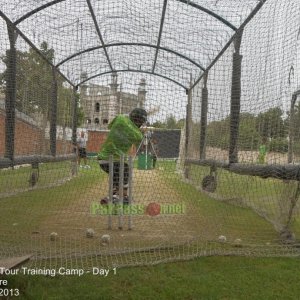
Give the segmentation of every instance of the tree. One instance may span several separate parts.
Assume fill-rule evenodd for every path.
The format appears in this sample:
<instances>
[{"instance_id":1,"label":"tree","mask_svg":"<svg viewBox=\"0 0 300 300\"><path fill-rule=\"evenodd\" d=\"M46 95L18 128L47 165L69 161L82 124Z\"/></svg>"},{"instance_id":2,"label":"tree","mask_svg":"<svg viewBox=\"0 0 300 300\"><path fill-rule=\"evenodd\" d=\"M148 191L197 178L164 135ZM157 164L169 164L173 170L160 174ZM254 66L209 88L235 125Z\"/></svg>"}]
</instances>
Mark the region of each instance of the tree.
<instances>
[{"instance_id":1,"label":"tree","mask_svg":"<svg viewBox=\"0 0 300 300\"><path fill-rule=\"evenodd\" d=\"M224 119L219 121L213 121L207 125L207 138L206 142L207 146L220 148L224 149L228 149L229 145L229 128L230 120L229 116Z\"/></svg>"},{"instance_id":2,"label":"tree","mask_svg":"<svg viewBox=\"0 0 300 300\"><path fill-rule=\"evenodd\" d=\"M42 127L46 127L47 123L50 119L52 95L52 84L53 80L52 67L38 52L31 48L27 51L16 51L16 83L16 109L30 115L37 113L42 116ZM58 74L56 74L57 90L57 125L71 127L73 113L72 109L73 89L67 85L64 79ZM49 62L53 63L55 55L54 49L48 47L47 42L42 42L40 46L40 51ZM0 87L2 92L5 92L7 73L7 68L0 74ZM7 66L9 51L7 51L5 55L0 58L3 63ZM83 111L79 109L77 119L81 124L83 120ZM79 101L79 96L77 93L77 104Z\"/></svg>"},{"instance_id":3,"label":"tree","mask_svg":"<svg viewBox=\"0 0 300 300\"><path fill-rule=\"evenodd\" d=\"M283 119L283 112L280 107L274 107L276 108L271 108L265 112L261 113L257 116L256 123L256 128L260 135L263 140L267 141L276 138L282 138L286 136L286 128L285 123Z\"/></svg>"},{"instance_id":4,"label":"tree","mask_svg":"<svg viewBox=\"0 0 300 300\"><path fill-rule=\"evenodd\" d=\"M49 104L51 100L52 74L51 66L33 49L31 47L28 52L18 51L16 53L16 109L28 114L31 114L35 112L45 113L49 113ZM54 50L48 48L47 42L41 42L40 49L41 53L52 63L54 59ZM5 90L6 83L8 76L6 68L3 73L0 74L0 79L1 89ZM9 51L7 51L5 55L1 57L1 61L7 66ZM63 84L61 80L60 85Z\"/></svg>"},{"instance_id":5,"label":"tree","mask_svg":"<svg viewBox=\"0 0 300 300\"><path fill-rule=\"evenodd\" d=\"M171 114L170 116L169 114L164 122L160 121L153 122L151 126L158 128L171 129L179 129L183 128L185 121L185 119L181 119L177 121L174 115Z\"/></svg>"},{"instance_id":6,"label":"tree","mask_svg":"<svg viewBox=\"0 0 300 300\"><path fill-rule=\"evenodd\" d=\"M177 129L177 123L176 119L173 115L169 115L166 120L166 128L169 129Z\"/></svg>"},{"instance_id":7,"label":"tree","mask_svg":"<svg viewBox=\"0 0 300 300\"><path fill-rule=\"evenodd\" d=\"M240 113L239 129L238 146L239 150L248 150L257 149L258 145L260 141L260 136L256 128L256 118L253 114L247 113ZM213 147L224 149L229 149L230 125L230 115L222 120L218 121L214 121L208 124L207 129L207 145Z\"/></svg>"},{"instance_id":8,"label":"tree","mask_svg":"<svg viewBox=\"0 0 300 300\"><path fill-rule=\"evenodd\" d=\"M238 142L238 146L240 150L254 150L258 149L258 147L261 141L261 138L256 128L256 118L253 114L247 113L241 113L240 116L239 135Z\"/></svg>"}]
</instances>

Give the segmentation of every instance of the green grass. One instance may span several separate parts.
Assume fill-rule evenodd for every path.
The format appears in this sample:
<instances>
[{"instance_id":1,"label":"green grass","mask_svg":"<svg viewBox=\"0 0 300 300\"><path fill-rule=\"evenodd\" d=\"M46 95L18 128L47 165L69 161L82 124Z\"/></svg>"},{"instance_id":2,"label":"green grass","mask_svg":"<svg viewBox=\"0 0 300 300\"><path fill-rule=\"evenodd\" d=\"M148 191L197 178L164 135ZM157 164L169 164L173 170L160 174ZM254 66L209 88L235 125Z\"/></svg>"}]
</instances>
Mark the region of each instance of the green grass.
<instances>
[{"instance_id":1,"label":"green grass","mask_svg":"<svg viewBox=\"0 0 300 300\"><path fill-rule=\"evenodd\" d=\"M300 260L293 258L256 258L234 257L207 257L185 262L179 262L146 267L125 268L117 270L116 276L111 272L106 278L89 274L80 277L76 276L59 276L53 277L21 275L7 277L10 288L20 288L21 296L15 299L25 299L46 300L50 299L65 300L72 299L109 300L120 299L145 300L158 299L162 300L177 299L184 300L235 299L299 299L300 291L299 279L300 275Z\"/></svg>"},{"instance_id":2,"label":"green grass","mask_svg":"<svg viewBox=\"0 0 300 300\"><path fill-rule=\"evenodd\" d=\"M283 193L286 189L287 184L280 180L271 178L265 179L253 176L241 175L236 174L219 168L218 173L218 180L217 193L221 195L225 198L235 198L242 197L247 198L251 197L252 201L259 200L263 197L277 197ZM209 167L192 166L190 174L191 174L191 178L194 182L198 182L200 184L204 176L209 175L210 171Z\"/></svg>"},{"instance_id":3,"label":"green grass","mask_svg":"<svg viewBox=\"0 0 300 300\"><path fill-rule=\"evenodd\" d=\"M38 230L40 222L51 213L48 212L56 211L59 207L61 208L71 203L83 193L79 191L85 190L98 183L104 176L104 172L101 172L96 162L90 161L92 168L91 170L80 169L78 175L60 186L49 188L41 188L48 182L54 182L60 179L64 176L69 173L70 169L69 164L66 162L55 164L55 166L43 166L43 169L40 175L40 184L39 189L29 190L31 191L21 192L16 195L4 198L0 200L0 208L1 212L0 225L1 231L11 231L17 229L22 228L22 231L30 232L34 230ZM22 169L14 170L17 171L14 175L13 179L20 179L24 180L24 176L25 170ZM15 222L18 227L12 227ZM0 177L3 183L3 176Z\"/></svg>"},{"instance_id":4,"label":"green grass","mask_svg":"<svg viewBox=\"0 0 300 300\"><path fill-rule=\"evenodd\" d=\"M294 258L217 257L204 257L187 262L179 262L146 267L126 268L119 269L116 275L111 274L106 278L94 275L87 274L81 277L71 276L62 276L52 277L20 275L7 277L11 288L20 288L21 296L15 299L92 299L150 299L266 299L298 299L300 294L300 287L298 280L300 273L300 262ZM242 236L243 240L253 240L258 243L261 239L276 239L276 233L270 223L260 217L249 208L240 207L218 201L198 191L191 185L181 181L179 175L175 173L175 163L170 161L159 161L158 166L165 185L169 185L184 201L192 204L197 215L205 220L204 234L209 235L209 229L214 226L219 226L225 234L233 237ZM91 160L92 170L81 170L78 176L60 186L49 189L39 189L2 199L0 203L1 210L0 229L6 231L11 230L12 223L17 222L24 231L36 229L44 217L48 216L50 211L55 211L57 204L61 207L71 204L75 197L80 197L79 191L86 191L106 176L99 168L95 162ZM78 266L74 260L67 259L65 263L74 267ZM163 257L163 252L149 254ZM22 246L22 242L17 241L17 246ZM150 255L146 261L152 261ZM242 191L243 187L236 187ZM48 266L53 265L53 260ZM53 176L52 172L47 176ZM13 245L14 241L8 241ZM126 255L122 258L126 261ZM211 247L216 247L215 243Z\"/></svg>"},{"instance_id":5,"label":"green grass","mask_svg":"<svg viewBox=\"0 0 300 300\"><path fill-rule=\"evenodd\" d=\"M287 216L290 204L290 200L295 194L298 182L294 181L285 182L282 180L272 178L264 179L259 177L235 174L225 170L219 169L217 175L217 189L214 194L225 200L230 200L231 204L243 205L258 210L274 222L280 224L286 224ZM190 171L190 179L195 185L200 186L203 178L210 173L210 167L191 166ZM299 204L295 211L293 221L291 227L296 234L300 234L300 223Z\"/></svg>"},{"instance_id":6,"label":"green grass","mask_svg":"<svg viewBox=\"0 0 300 300\"><path fill-rule=\"evenodd\" d=\"M13 190L15 192L24 190L29 188L29 180L32 170L31 166L26 166L16 169L9 169L5 170L1 169L0 172L0 193L8 193ZM60 180L70 176L70 160L65 162L49 163L40 164L39 169L39 180L36 186L37 188L44 187L52 183L58 182Z\"/></svg>"},{"instance_id":7,"label":"green grass","mask_svg":"<svg viewBox=\"0 0 300 300\"><path fill-rule=\"evenodd\" d=\"M175 172L176 168L176 163L169 161L163 161L159 166L163 168L163 176L166 182L170 185L171 189L176 190L181 199L192 206L195 214L199 216L199 219L203 218L203 226L206 226L206 234L208 237L211 230L214 233L219 230L219 234L223 234L232 239L241 238L245 241L249 241L259 243L278 239L278 235L273 227L273 225L257 214L251 208L234 205L214 199L208 195L200 192L192 185L181 181L180 175ZM196 168L193 172L194 177L200 178L208 174L206 169ZM200 174L202 170L204 174Z\"/></svg>"},{"instance_id":8,"label":"green grass","mask_svg":"<svg viewBox=\"0 0 300 300\"><path fill-rule=\"evenodd\" d=\"M221 230L219 234L224 234L233 239L238 237L244 240L258 241L270 241L276 239L277 235L272 225L259 216L250 209L236 206L225 203L212 199L205 194L199 192L192 186L181 181L180 177L175 173L176 165L174 161L158 161L159 173L172 190L176 191L182 201L192 205L194 209L203 221L198 227L201 226L204 231L207 226L206 236L203 238L215 239L219 229ZM92 170L87 170L81 169L78 176L60 186L49 189L38 189L18 194L14 196L2 199L0 203L1 210L0 227L3 232L21 228L25 232L38 231L40 225L44 219L54 214L57 209L70 205L94 186L105 176L104 172L101 172L96 162L91 159ZM61 164L51 168L52 174L49 170L46 177L41 175L41 180L52 179L56 176L56 172L61 169L63 174L69 170L69 166L62 162ZM196 230L196 224L191 224L191 230ZM8 241L13 244L15 242L20 246L20 241ZM18 224L17 227L13 227L14 222ZM23 170L19 168L20 173L22 174ZM26 243L26 239L22 242Z\"/></svg>"}]
</instances>

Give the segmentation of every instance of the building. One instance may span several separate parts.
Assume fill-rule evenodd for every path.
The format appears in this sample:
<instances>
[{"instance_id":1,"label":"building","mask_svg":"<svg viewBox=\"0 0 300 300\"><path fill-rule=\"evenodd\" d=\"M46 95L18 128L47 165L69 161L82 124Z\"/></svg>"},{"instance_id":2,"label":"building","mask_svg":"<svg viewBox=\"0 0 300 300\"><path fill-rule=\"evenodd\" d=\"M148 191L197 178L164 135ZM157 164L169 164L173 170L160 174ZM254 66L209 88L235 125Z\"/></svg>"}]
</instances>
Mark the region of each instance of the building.
<instances>
[{"instance_id":1,"label":"building","mask_svg":"<svg viewBox=\"0 0 300 300\"><path fill-rule=\"evenodd\" d=\"M80 93L81 97L81 104L84 112L85 122L83 126L91 130L106 130L109 124L117 114L129 114L131 110L137 107L144 108L146 99L146 83L145 79L141 79L138 89L137 94L128 93L123 91L121 86L118 82L118 77L116 73L112 73L111 78L111 82L108 87L94 84L82 84ZM84 72L81 77L81 81L85 81L87 77Z\"/></svg>"}]
</instances>

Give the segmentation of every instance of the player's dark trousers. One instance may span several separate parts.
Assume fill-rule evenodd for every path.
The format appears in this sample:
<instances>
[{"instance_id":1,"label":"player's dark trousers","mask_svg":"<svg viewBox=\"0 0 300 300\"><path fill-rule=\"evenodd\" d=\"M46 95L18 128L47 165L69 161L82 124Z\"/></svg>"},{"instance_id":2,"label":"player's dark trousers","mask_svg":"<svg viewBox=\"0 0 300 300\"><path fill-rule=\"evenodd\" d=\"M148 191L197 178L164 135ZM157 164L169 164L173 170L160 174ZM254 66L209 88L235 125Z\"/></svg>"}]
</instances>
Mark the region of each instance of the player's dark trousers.
<instances>
[{"instance_id":1,"label":"player's dark trousers","mask_svg":"<svg viewBox=\"0 0 300 300\"><path fill-rule=\"evenodd\" d=\"M120 162L114 162L113 165L113 188L115 189L119 189L120 168ZM124 163L124 179L123 184L126 185L128 184L129 174L129 167L127 163ZM109 174L109 163L107 162L108 163L104 162L106 163L101 163L99 164L101 169L105 171L105 172Z\"/></svg>"}]
</instances>

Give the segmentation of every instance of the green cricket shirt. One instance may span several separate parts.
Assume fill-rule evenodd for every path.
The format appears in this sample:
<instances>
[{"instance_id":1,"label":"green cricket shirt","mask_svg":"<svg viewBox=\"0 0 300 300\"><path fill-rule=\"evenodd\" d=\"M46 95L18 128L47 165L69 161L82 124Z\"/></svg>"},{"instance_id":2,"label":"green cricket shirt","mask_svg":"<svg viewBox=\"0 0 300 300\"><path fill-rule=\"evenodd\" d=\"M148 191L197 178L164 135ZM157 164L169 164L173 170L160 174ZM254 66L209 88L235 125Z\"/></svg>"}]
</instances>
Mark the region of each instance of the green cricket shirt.
<instances>
[{"instance_id":1,"label":"green cricket shirt","mask_svg":"<svg viewBox=\"0 0 300 300\"><path fill-rule=\"evenodd\" d=\"M102 146L100 151L98 154L98 159L103 160L108 160L110 155L113 155L113 160L119 160L121 155L127 153L133 144L138 145L142 141L143 135L137 126L131 121L129 117L122 115L118 115L120 116L115 117L108 127L110 130L106 140Z\"/></svg>"}]
</instances>

